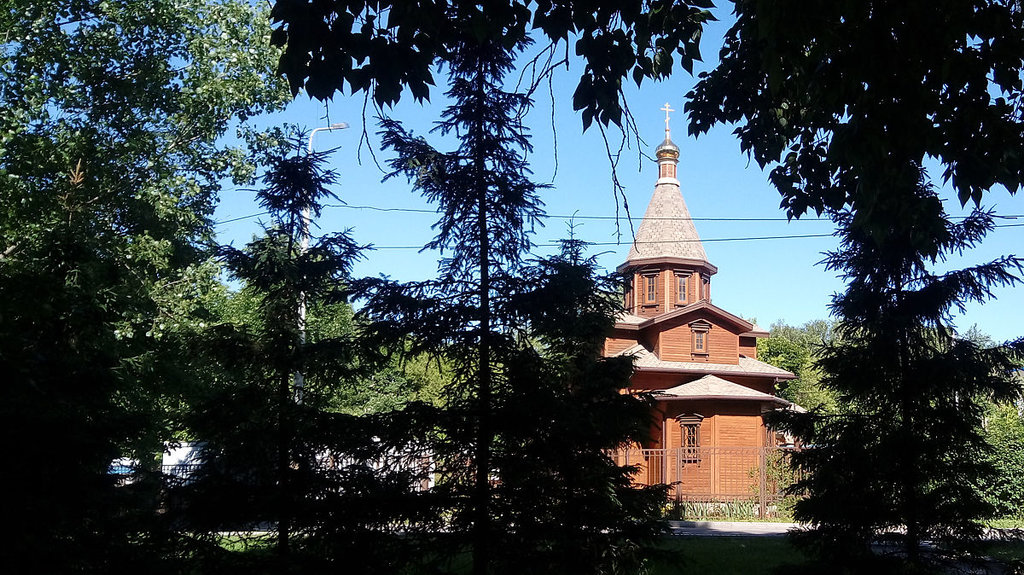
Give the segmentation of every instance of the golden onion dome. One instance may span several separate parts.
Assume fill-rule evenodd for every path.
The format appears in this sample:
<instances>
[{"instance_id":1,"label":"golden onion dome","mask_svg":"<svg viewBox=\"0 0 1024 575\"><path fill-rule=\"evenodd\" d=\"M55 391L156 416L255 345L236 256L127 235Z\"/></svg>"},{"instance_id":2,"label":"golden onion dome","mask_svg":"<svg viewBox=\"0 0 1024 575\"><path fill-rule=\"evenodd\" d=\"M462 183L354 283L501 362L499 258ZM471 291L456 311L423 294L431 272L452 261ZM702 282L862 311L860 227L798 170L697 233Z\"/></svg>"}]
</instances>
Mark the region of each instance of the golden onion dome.
<instances>
[{"instance_id":1,"label":"golden onion dome","mask_svg":"<svg viewBox=\"0 0 1024 575\"><path fill-rule=\"evenodd\" d=\"M667 158L678 159L680 152L679 148L672 142L670 138L667 137L656 149L656 156L658 159Z\"/></svg>"}]
</instances>

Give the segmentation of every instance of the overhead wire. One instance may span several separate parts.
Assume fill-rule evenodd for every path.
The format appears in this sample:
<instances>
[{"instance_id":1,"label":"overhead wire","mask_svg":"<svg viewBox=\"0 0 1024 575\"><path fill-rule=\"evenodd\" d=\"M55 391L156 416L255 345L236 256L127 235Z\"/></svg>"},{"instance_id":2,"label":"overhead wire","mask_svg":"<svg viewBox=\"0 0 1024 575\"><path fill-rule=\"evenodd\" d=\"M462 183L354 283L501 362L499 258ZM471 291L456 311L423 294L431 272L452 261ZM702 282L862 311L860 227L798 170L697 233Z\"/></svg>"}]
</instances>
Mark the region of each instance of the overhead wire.
<instances>
[{"instance_id":1,"label":"overhead wire","mask_svg":"<svg viewBox=\"0 0 1024 575\"><path fill-rule=\"evenodd\" d=\"M672 240L656 242L622 242L618 241L596 242L585 242L591 246L606 246L639 245L651 243L668 243L761 241L791 239L808 239L834 237L834 233L762 236L747 236L682 240ZM832 221L827 218L802 218L798 219L758 217L655 217L644 217L645 220L666 221L744 222L797 221ZM323 208L342 208L383 212L415 213L420 214L437 214L436 210L415 208L385 207L365 205L337 204L325 204ZM540 217L551 219L594 220L604 221L615 220L617 216L583 215L562 215L546 214ZM215 226L251 219L269 214L269 212L261 212L213 222ZM423 245L401 245L399 246L372 246L377 250L423 250ZM1024 214L1011 214L1007 215L992 215L996 219L1012 220L1024 218ZM994 228L1022 227L1024 223L996 224ZM550 247L559 247L558 243L541 243L534 246L539 248ZM953 219L961 219L967 216L954 216Z\"/></svg>"},{"instance_id":2,"label":"overhead wire","mask_svg":"<svg viewBox=\"0 0 1024 575\"><path fill-rule=\"evenodd\" d=\"M780 217L668 217L653 216L643 218L647 220L664 221L713 221L732 222L777 221L787 222L798 221L832 221L828 218L818 217L790 218ZM338 204L325 204L323 208L335 208L394 213L436 214L438 210L421 208L385 207L366 205ZM574 214L570 215L554 214L545 214L538 217L546 219L598 220L609 221L622 218L621 216L599 215L586 215ZM249 219L269 214L269 212L262 212L214 222L217 225ZM1009 215L992 215L997 219L1013 219L1024 218L1023 214L1013 214ZM961 219L968 216L953 216L954 219Z\"/></svg>"}]
</instances>

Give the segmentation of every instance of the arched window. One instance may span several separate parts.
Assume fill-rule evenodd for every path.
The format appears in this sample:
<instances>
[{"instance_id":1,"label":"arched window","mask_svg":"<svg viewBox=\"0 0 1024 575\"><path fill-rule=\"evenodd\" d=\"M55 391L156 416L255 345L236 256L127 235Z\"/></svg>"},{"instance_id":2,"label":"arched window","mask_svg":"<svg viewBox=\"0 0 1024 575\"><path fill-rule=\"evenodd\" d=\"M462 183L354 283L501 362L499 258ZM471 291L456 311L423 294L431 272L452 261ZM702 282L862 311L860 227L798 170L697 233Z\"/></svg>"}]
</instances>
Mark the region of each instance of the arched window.
<instances>
[{"instance_id":1,"label":"arched window","mask_svg":"<svg viewBox=\"0 0 1024 575\"><path fill-rule=\"evenodd\" d=\"M700 462L700 428L703 418L700 414L677 415L676 420L680 426L680 458L682 462L687 463Z\"/></svg>"},{"instance_id":2,"label":"arched window","mask_svg":"<svg viewBox=\"0 0 1024 575\"><path fill-rule=\"evenodd\" d=\"M692 336L692 354L697 355L707 355L709 347L709 339L711 324L703 320L698 320L689 324L691 328Z\"/></svg>"}]
</instances>

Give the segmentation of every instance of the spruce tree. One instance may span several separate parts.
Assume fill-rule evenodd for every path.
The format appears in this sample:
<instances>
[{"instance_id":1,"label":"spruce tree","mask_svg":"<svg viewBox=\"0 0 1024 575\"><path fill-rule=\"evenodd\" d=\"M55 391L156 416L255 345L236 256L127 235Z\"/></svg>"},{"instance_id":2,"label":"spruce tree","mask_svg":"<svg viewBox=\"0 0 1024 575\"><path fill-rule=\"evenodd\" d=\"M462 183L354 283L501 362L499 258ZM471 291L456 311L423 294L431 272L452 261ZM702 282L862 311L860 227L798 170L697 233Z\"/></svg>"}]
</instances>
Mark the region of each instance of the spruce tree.
<instances>
[{"instance_id":1,"label":"spruce tree","mask_svg":"<svg viewBox=\"0 0 1024 575\"><path fill-rule=\"evenodd\" d=\"M322 235L303 250L304 212L319 215L323 199L333 197L334 173L323 168L328 153L305 153L301 138L295 138L295 149L272 154L258 201L272 216L272 224L242 250L226 245L219 250L225 267L255 301L255 321L240 323L226 321L211 327L200 353L219 369L206 399L197 406L189 431L202 442L198 471L171 493L179 529L207 543L195 557L205 569L305 573L332 572L342 567L369 572L394 572L421 555L405 551L417 540L412 536L418 528L433 527L429 497L416 490L430 472L417 429L421 418L429 420L429 408L413 405L396 414L346 415L330 409L334 397L379 367L380 354L360 345L357 321L340 330L328 318L350 315L347 302L352 290L351 266L363 251L346 231ZM273 553L248 557L236 554L225 559L217 544L222 531L249 533L244 542L273 548ZM310 319L300 324L300 301L306 305ZM303 387L298 389L298 374L302 374Z\"/></svg>"},{"instance_id":2,"label":"spruce tree","mask_svg":"<svg viewBox=\"0 0 1024 575\"><path fill-rule=\"evenodd\" d=\"M441 216L432 246L448 256L440 265L438 279L404 286L382 281L366 308L376 321L371 330L379 335L409 335L416 351L438 353L453 370L454 380L443 395L445 403L435 445L442 481L436 489L452 501L453 552L469 547L474 573L519 572L526 564L540 572L606 572L617 568L641 538L658 530L650 521L662 491L636 491L630 484L629 470L616 466L606 451L641 436L647 411L640 400L620 395L631 370L628 360L599 360L600 348L614 308L593 275L593 261L583 259L577 242L562 257L532 266L526 260L532 231L543 212L523 156L531 149L522 120L531 102L525 94L505 91L502 80L512 68L514 52L486 35L465 37L451 59L449 97L453 102L444 112L436 131L459 135L459 147L442 153L392 120L382 120L383 144L395 152L392 175L405 175L426 198L436 202ZM464 26L467 31L492 25L470 9Z\"/></svg>"},{"instance_id":3,"label":"spruce tree","mask_svg":"<svg viewBox=\"0 0 1024 575\"><path fill-rule=\"evenodd\" d=\"M843 245L826 259L830 268L841 272L848 281L847 291L835 297L832 306L841 321L836 324L838 338L825 345L819 362L823 385L839 395L840 413L792 414L781 423L794 429L812 448L794 454L793 462L806 473L795 489L808 493L796 506L796 518L811 523L813 530L803 537L825 554L864 559L870 555L869 544L880 535L896 537L912 563L922 563L921 541L939 541L954 551L979 538L992 509L979 486L993 473L981 428L989 401L1003 402L1017 398L1021 389L1012 374L1024 348L1024 341L987 348L955 332L949 313L970 301L985 301L994 285L1018 283L1022 260L1010 257L973 267L940 274L930 270L936 260L922 255L916 228L891 225L882 238L869 233L848 214L841 214ZM959 223L945 217L930 239L939 258L973 247L993 228L992 214L979 211ZM893 215L940 209L936 192L918 179L913 186L891 188L886 201Z\"/></svg>"},{"instance_id":4,"label":"spruce tree","mask_svg":"<svg viewBox=\"0 0 1024 575\"><path fill-rule=\"evenodd\" d=\"M492 477L495 473L496 405L507 382L506 368L517 348L515 319L508 312L508 296L515 291L523 256L530 246L529 233L541 214L536 185L526 178L528 171L522 154L531 148L519 119L530 102L525 95L503 91L501 83L512 64L512 56L495 42L481 42L466 37L451 65L449 97L454 102L444 112L437 129L443 134L459 133L460 147L452 153L438 152L424 140L415 138L392 120L382 121L384 147L394 149L393 175L406 174L426 198L437 203L441 218L437 224L438 234L429 246L449 251L441 264L438 279L416 287L417 308L395 318L413 331L419 341L444 345L432 351L443 354L454 368L454 381L446 395L446 409L455 424L444 430L445 443L438 448L451 467L446 470L453 497L469 502L457 508L453 521L459 530L469 533L475 573L489 573L495 538Z\"/></svg>"},{"instance_id":5,"label":"spruce tree","mask_svg":"<svg viewBox=\"0 0 1024 575\"><path fill-rule=\"evenodd\" d=\"M953 314L992 297L995 287L1019 284L1023 262L1013 255L956 270L946 259L966 255L994 228L993 215L980 207L1001 187L1013 195L1024 183L1021 71L1024 67L1024 15L1018 2L889 0L850 3L735 2L737 21L727 34L719 64L689 93L690 132L701 134L717 123L736 123L741 148L770 173L788 216L798 218L811 211L833 218L842 244L826 261L847 280L846 291L833 300L838 339L824 348L822 383L839 394L842 413L831 417L815 413L791 418L790 425L815 447L795 459L809 474L803 484L811 496L797 508L797 516L813 525L808 536L828 552L865 557L870 541L881 533L891 532L901 541L904 555L921 566L920 541L934 538L952 544L975 536L988 509L974 487L989 474L978 432L981 399L1010 399L1021 392L1009 373L1024 344L1022 339L986 350L956 333ZM935 189L938 169L963 206L971 201L977 209L963 221L953 221Z\"/></svg>"},{"instance_id":6,"label":"spruce tree","mask_svg":"<svg viewBox=\"0 0 1024 575\"><path fill-rule=\"evenodd\" d=\"M497 485L498 515L509 531L501 563L505 572L574 573L640 572L662 525L658 518L667 496L664 486L640 487L632 484L632 468L616 465L609 455L614 449L649 441L652 402L622 393L632 375L632 359L627 357L602 358L605 338L619 309L619 278L599 275L594 257L585 257L586 244L572 237L561 242L560 254L535 261L523 272L524 290L512 297L522 325L528 327L529 345L522 345L509 373L509 385L501 412L502 433L501 483Z\"/></svg>"}]
</instances>

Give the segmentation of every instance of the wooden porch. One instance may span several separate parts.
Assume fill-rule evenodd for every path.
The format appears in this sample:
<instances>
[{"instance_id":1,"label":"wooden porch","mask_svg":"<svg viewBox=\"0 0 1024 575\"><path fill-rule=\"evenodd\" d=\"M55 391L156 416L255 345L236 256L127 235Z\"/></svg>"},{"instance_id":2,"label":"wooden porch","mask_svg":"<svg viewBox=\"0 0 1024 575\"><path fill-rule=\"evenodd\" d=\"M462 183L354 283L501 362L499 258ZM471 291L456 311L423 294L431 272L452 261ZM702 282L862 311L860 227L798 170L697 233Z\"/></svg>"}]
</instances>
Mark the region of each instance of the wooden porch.
<instances>
[{"instance_id":1,"label":"wooden porch","mask_svg":"<svg viewBox=\"0 0 1024 575\"><path fill-rule=\"evenodd\" d=\"M634 482L644 485L667 484L670 499L675 502L686 504L699 515L751 515L763 518L778 516L794 499L783 491L796 480L787 463L788 455L793 448L773 447L702 447L659 449L633 448L618 450L614 455L617 464L635 466Z\"/></svg>"}]
</instances>

